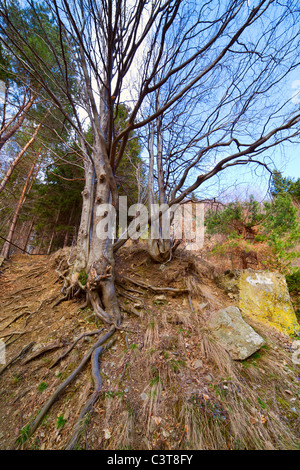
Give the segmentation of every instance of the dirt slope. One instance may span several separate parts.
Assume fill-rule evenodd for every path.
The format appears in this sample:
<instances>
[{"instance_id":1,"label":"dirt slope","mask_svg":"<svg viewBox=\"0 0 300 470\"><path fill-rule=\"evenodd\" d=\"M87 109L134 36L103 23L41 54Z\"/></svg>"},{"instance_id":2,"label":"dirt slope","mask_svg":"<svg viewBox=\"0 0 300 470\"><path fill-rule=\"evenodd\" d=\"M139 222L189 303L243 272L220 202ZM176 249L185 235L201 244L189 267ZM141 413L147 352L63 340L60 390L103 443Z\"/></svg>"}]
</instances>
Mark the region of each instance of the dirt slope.
<instances>
[{"instance_id":1,"label":"dirt slope","mask_svg":"<svg viewBox=\"0 0 300 470\"><path fill-rule=\"evenodd\" d=\"M113 334L117 342L100 357L100 369L103 382L101 392L91 412L85 416L76 448L83 449L296 449L300 442L299 401L300 368L291 362L291 341L273 330L261 330L260 326L248 321L266 340L266 346L246 361L234 362L214 340L205 326L206 321L216 309L233 304L233 300L215 285L213 278L213 267L199 258L194 258L181 251L174 260L164 266L152 263L143 250L132 247L121 250L117 260L119 298L123 307L124 319L123 329ZM28 440L28 427L54 392L70 376L101 333L90 334L104 327L88 308L81 308L84 299L65 301L55 306L61 295L62 282L58 273L62 271L65 253L61 252L50 257L20 255L5 263L1 278L0 309L0 337L6 344L6 365L0 369L0 449L64 449L68 444L73 428L84 405L91 396L94 389L90 361L54 403L33 435ZM183 292L154 290L158 287L177 289ZM71 351L53 366L56 360L73 345ZM80 338L83 333L87 334L74 345L74 340ZM154 289L145 288L143 282L151 285Z\"/></svg>"}]
</instances>

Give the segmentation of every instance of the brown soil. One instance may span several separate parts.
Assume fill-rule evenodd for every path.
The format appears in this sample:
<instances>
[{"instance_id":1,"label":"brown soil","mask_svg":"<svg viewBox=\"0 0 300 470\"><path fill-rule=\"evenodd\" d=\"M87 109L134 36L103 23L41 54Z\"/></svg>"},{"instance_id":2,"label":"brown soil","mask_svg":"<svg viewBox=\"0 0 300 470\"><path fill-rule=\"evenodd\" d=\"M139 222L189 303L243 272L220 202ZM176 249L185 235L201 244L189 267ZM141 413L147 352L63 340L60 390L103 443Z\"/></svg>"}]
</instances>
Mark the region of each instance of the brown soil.
<instances>
[{"instance_id":1,"label":"brown soil","mask_svg":"<svg viewBox=\"0 0 300 470\"><path fill-rule=\"evenodd\" d=\"M213 282L214 272L217 268L202 258L179 250L174 259L163 266L151 262L142 247L131 247L121 249L117 257L118 290L124 313L123 330L115 332L116 344L100 358L100 367L103 383L101 394L92 411L87 417L77 448L86 449L289 449L299 446L299 368L291 362L291 341L271 331L259 330L259 325L252 326L267 340L267 346L246 361L235 363L213 339L205 326L206 321L215 310L235 303ZM0 339L6 342L6 363L16 356L16 361L0 371L0 449L65 449L81 409L94 390L90 364L83 370L52 407L40 426L30 439L26 439L26 429L48 399L67 376L76 368L84 354L96 340L96 336L85 336L62 361L52 368L52 364L80 334L104 327L89 308L80 309L84 299L65 301L54 307L61 294L62 283L57 272L57 263L61 256L56 254L52 257L19 255L5 263L1 283ZM189 288L190 292L155 292L132 283L121 276L126 276L156 287ZM39 351L44 353L33 358ZM22 350L24 356L17 357Z\"/></svg>"}]
</instances>

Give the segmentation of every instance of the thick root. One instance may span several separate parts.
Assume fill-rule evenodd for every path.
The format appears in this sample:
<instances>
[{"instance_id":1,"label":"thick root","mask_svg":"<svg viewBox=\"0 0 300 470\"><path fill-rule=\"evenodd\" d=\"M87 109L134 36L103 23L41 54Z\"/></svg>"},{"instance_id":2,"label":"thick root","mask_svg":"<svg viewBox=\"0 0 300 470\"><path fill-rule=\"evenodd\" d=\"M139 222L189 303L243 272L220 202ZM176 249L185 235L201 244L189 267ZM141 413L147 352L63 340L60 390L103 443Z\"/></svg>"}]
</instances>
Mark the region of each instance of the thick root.
<instances>
[{"instance_id":1,"label":"thick root","mask_svg":"<svg viewBox=\"0 0 300 470\"><path fill-rule=\"evenodd\" d=\"M68 450L73 450L77 444L84 424L84 419L87 414L90 413L100 394L102 386L102 380L99 369L99 356L115 343L115 339L111 339L104 348L102 345L95 349L92 355L91 361L92 365L92 373L94 384L94 391L90 398L85 405L81 411L78 420L73 429L73 433L71 438L68 444L65 449Z\"/></svg>"},{"instance_id":2,"label":"thick root","mask_svg":"<svg viewBox=\"0 0 300 470\"><path fill-rule=\"evenodd\" d=\"M56 390L52 395L38 414L35 419L27 428L26 437L27 439L31 437L37 429L52 406L57 400L68 386L70 385L85 366L91 357L94 351L101 346L115 333L116 329L115 327L111 327L109 331L98 339L85 355L78 366L70 375ZM20 437L15 444L15 448L18 449L20 445Z\"/></svg>"}]
</instances>

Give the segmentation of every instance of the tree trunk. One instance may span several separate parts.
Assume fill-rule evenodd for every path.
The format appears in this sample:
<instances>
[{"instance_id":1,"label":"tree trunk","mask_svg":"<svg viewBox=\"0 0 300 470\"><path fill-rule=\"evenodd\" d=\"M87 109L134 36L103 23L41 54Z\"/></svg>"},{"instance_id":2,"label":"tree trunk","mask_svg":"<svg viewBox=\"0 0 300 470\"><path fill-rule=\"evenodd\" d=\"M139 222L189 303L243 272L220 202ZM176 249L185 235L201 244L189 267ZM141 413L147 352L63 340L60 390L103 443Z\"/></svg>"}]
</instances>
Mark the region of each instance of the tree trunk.
<instances>
[{"instance_id":1,"label":"tree trunk","mask_svg":"<svg viewBox=\"0 0 300 470\"><path fill-rule=\"evenodd\" d=\"M78 276L80 272L86 269L88 263L90 240L92 220L94 195L95 177L95 172L92 161L85 161L85 186L82 193L83 201L80 224L77 239L77 250L76 259L74 265L74 277Z\"/></svg>"},{"instance_id":2,"label":"tree trunk","mask_svg":"<svg viewBox=\"0 0 300 470\"><path fill-rule=\"evenodd\" d=\"M55 229L57 225L59 218L60 212L60 208L59 208L55 221L55 225L52 231L51 237L50 240L48 247L47 254L48 255L50 254L54 238L55 234Z\"/></svg>"},{"instance_id":3,"label":"tree trunk","mask_svg":"<svg viewBox=\"0 0 300 470\"><path fill-rule=\"evenodd\" d=\"M166 262L170 257L171 242L170 238L163 238L164 234L162 229L163 217L159 217L153 224L157 224L157 228L155 236L153 231L149 230L148 243L148 251L150 256L154 261L162 263ZM157 129L157 162L158 178L159 200L159 204L162 205L166 203L166 198L164 184L164 177L162 157L161 125L161 119L159 118L156 123ZM152 209L155 202L153 186L154 162L154 127L152 123L151 128L149 146L149 169L148 192L149 211L151 217L153 216Z\"/></svg>"},{"instance_id":4,"label":"tree trunk","mask_svg":"<svg viewBox=\"0 0 300 470\"><path fill-rule=\"evenodd\" d=\"M33 173L35 168L36 163L36 159L31 167L25 183L14 214L12 221L7 238L7 240L4 244L2 250L1 256L2 256L7 259L9 258L10 244L10 242L12 242L19 215L23 205L26 199L26 195L30 182Z\"/></svg>"},{"instance_id":5,"label":"tree trunk","mask_svg":"<svg viewBox=\"0 0 300 470\"><path fill-rule=\"evenodd\" d=\"M109 215L104 210L106 204L113 208L112 203L113 198L108 164L108 159L104 145L98 142L96 144L97 154L94 159L97 182L93 208L93 221L91 241L88 263L87 267L88 271L88 280L87 284L89 297L95 312L105 321L111 324L119 325L121 322L121 315L114 284L115 280L115 267L113 251L114 234L107 232L107 237L99 236L99 225L102 225Z\"/></svg>"},{"instance_id":6,"label":"tree trunk","mask_svg":"<svg viewBox=\"0 0 300 470\"><path fill-rule=\"evenodd\" d=\"M24 250L27 251L27 247L29 242L32 231L34 225L35 219L32 219L28 233L26 239L24 246Z\"/></svg>"},{"instance_id":7,"label":"tree trunk","mask_svg":"<svg viewBox=\"0 0 300 470\"><path fill-rule=\"evenodd\" d=\"M79 283L79 275L84 270L87 275L87 283L85 288L87 295L87 299L91 304L95 312L104 322L118 326L121 322L121 315L114 284L115 280L115 266L113 254L113 236L109 235L105 238L99 236L98 224L105 224L106 216L102 210L105 204L110 204L113 198L112 195L111 180L107 163L108 158L104 156L105 151L98 141L95 145L93 156L94 165L90 162L85 164L86 184L83 193L83 206L79 231L77 241L77 254L71 278L71 287Z\"/></svg>"},{"instance_id":8,"label":"tree trunk","mask_svg":"<svg viewBox=\"0 0 300 470\"><path fill-rule=\"evenodd\" d=\"M69 235L69 229L68 229L65 234L63 248L67 247L68 243ZM74 206L72 206L69 217L68 223L68 227L72 226L71 225L71 223L73 215L74 210Z\"/></svg>"}]
</instances>

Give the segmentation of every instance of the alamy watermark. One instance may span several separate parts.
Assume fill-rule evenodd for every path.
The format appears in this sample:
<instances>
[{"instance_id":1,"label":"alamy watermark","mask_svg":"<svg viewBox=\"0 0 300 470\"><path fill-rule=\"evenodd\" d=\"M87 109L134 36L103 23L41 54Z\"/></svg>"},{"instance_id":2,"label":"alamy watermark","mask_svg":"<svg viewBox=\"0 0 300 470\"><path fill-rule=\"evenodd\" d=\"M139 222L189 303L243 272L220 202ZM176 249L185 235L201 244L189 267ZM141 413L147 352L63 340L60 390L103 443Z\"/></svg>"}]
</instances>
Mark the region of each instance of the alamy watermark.
<instances>
[{"instance_id":1,"label":"alamy watermark","mask_svg":"<svg viewBox=\"0 0 300 470\"><path fill-rule=\"evenodd\" d=\"M5 82L1 80L0 81L0 104L4 104L5 98Z\"/></svg>"},{"instance_id":2,"label":"alamy watermark","mask_svg":"<svg viewBox=\"0 0 300 470\"><path fill-rule=\"evenodd\" d=\"M0 340L0 365L6 364L6 353L5 344L4 342Z\"/></svg>"},{"instance_id":3,"label":"alamy watermark","mask_svg":"<svg viewBox=\"0 0 300 470\"><path fill-rule=\"evenodd\" d=\"M300 365L300 340L294 340L292 344L292 349L294 350L292 354L292 360L293 364Z\"/></svg>"},{"instance_id":4,"label":"alamy watermark","mask_svg":"<svg viewBox=\"0 0 300 470\"><path fill-rule=\"evenodd\" d=\"M147 239L184 240L186 243L186 248L190 250L196 250L203 247L204 241L204 204L200 203L193 203L175 204L171 206L167 204L152 204L149 208L142 204L134 204L128 208L127 203L127 196L122 196L119 198L118 219L118 234L116 233L117 221L117 212L114 206L110 204L99 204L96 211L96 234L99 239L110 239L115 240L117 237L122 238L129 238L136 241L138 238Z\"/></svg>"}]
</instances>

